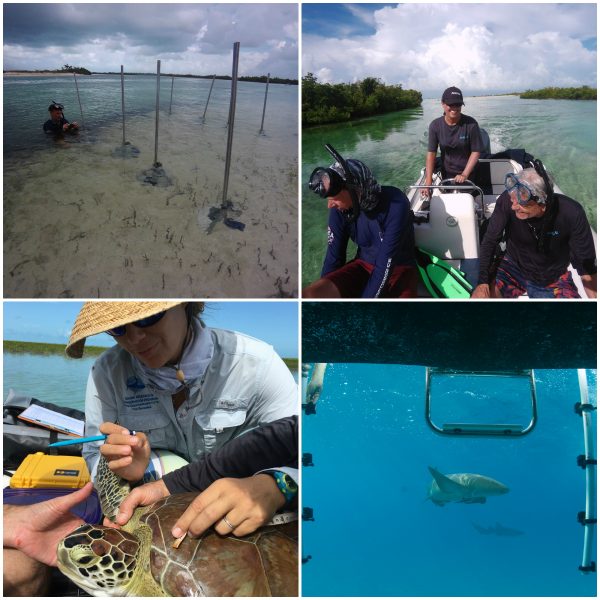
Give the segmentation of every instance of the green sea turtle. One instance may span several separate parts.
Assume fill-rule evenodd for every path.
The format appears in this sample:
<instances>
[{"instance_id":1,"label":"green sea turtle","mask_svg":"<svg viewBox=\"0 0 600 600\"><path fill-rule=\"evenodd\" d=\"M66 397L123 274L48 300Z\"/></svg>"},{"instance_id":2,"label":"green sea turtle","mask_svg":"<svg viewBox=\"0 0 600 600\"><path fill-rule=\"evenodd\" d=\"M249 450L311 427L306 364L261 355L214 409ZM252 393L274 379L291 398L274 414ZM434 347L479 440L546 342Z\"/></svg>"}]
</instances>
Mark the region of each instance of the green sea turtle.
<instances>
[{"instance_id":1,"label":"green sea turtle","mask_svg":"<svg viewBox=\"0 0 600 600\"><path fill-rule=\"evenodd\" d=\"M148 507L138 507L130 521L121 529L108 528L101 525L83 525L64 538L58 545L58 566L62 572L84 590L95 596L298 596L297 522L263 527L246 537L221 536L211 529L197 539L186 537L177 549L173 548L171 530L176 521L197 494L193 492L169 496ZM96 483L104 514L110 518L114 517L123 498L129 491L129 485L111 472L105 461L101 458Z\"/></svg>"}]
</instances>

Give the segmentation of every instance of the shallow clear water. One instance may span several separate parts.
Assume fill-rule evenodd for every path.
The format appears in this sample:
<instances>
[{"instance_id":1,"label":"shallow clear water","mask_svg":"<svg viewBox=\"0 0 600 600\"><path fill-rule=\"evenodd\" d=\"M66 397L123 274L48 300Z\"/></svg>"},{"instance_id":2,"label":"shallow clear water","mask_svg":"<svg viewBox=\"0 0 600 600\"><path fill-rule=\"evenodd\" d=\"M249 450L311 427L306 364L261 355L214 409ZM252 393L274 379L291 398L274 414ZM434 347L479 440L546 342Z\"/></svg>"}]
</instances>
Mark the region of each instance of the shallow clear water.
<instances>
[{"instance_id":1,"label":"shallow clear water","mask_svg":"<svg viewBox=\"0 0 600 600\"><path fill-rule=\"evenodd\" d=\"M3 352L3 396L5 400L11 387L18 395L31 396L45 402L50 402L60 405L84 410L85 404L85 393L89 373L96 358L86 358L75 360L56 355L44 356L28 354ZM292 373L297 381L297 373L294 369Z\"/></svg>"},{"instance_id":2,"label":"shallow clear water","mask_svg":"<svg viewBox=\"0 0 600 600\"><path fill-rule=\"evenodd\" d=\"M393 185L405 190L417 180L425 161L428 124L442 114L439 100L426 99L420 108L402 111L343 124L304 129L302 135L302 242L302 286L306 285L319 276L326 248L327 210L325 202L309 191L306 183L315 166L328 166L333 160L324 148L324 143L330 143L346 158L360 158L371 168L379 182L386 185ZM584 206L592 225L596 225L596 155L596 102L549 100L522 100L515 96L467 98L464 113L475 118L490 136L492 153L509 148L524 148L536 157L542 159L564 193L579 201Z\"/></svg>"},{"instance_id":3,"label":"shallow clear water","mask_svg":"<svg viewBox=\"0 0 600 600\"><path fill-rule=\"evenodd\" d=\"M532 433L522 438L502 439L436 436L426 425L424 417L425 367L357 364L329 364L316 414L303 417L302 452L312 452L315 466L303 468L303 505L314 509L315 522L303 522L303 556L313 556L302 568L303 596L596 596L596 577L578 572L582 557L583 529L576 521L577 513L585 508L585 473L576 464L576 456L583 453L582 423L572 407L580 399L576 370L536 370L540 420ZM489 498L485 504L447 504L441 508L426 500L431 480L427 467L434 466L444 473L473 472L491 477L511 488L509 494ZM456 402L457 381L448 379L435 390L441 402ZM483 534L474 527L495 528L497 524L524 533L514 538ZM591 399L596 404L596 371L587 372ZM522 394L522 389L506 381L506 398Z\"/></svg>"},{"instance_id":4,"label":"shallow clear water","mask_svg":"<svg viewBox=\"0 0 600 600\"><path fill-rule=\"evenodd\" d=\"M154 162L156 76L127 76L125 80L126 140L141 151L137 158L115 158L111 153L123 144L120 76L97 75L78 79L86 129L59 142L41 132L51 99L64 103L68 120L82 122L72 77L4 77L4 287L6 297L250 297L297 295L297 86L269 85L263 136L259 134L266 85L240 81L238 88L230 174L227 198L242 215L229 215L247 226L243 233L220 224L207 236L209 208L222 205L230 82L216 80L206 114L206 123L201 122L212 80L175 78L172 108L170 115L171 77L161 77L158 159L173 184L169 187L150 186L139 181Z\"/></svg>"}]
</instances>

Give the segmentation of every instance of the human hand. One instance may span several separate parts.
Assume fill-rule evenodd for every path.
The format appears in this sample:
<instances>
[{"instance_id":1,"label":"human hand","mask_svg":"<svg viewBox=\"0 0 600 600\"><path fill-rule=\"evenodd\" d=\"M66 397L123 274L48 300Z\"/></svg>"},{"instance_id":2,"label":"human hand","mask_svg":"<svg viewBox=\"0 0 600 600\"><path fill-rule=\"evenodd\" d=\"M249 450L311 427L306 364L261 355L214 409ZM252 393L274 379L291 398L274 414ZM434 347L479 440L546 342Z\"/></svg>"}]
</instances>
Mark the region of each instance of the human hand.
<instances>
[{"instance_id":1,"label":"human hand","mask_svg":"<svg viewBox=\"0 0 600 600\"><path fill-rule=\"evenodd\" d=\"M127 496L120 505L118 514L116 515L114 523L107 518L104 519L104 525L111 527L119 527L125 525L131 517L135 509L139 506L147 506L171 494L162 480L159 480L134 488Z\"/></svg>"},{"instance_id":2,"label":"human hand","mask_svg":"<svg viewBox=\"0 0 600 600\"><path fill-rule=\"evenodd\" d=\"M312 403L316 404L319 398L323 388L323 384L322 381L315 381L313 377L309 383L307 387L306 396L306 401Z\"/></svg>"},{"instance_id":3,"label":"human hand","mask_svg":"<svg viewBox=\"0 0 600 600\"><path fill-rule=\"evenodd\" d=\"M422 188L420 191L421 198L427 199L431 198L432 194L432 189L430 188Z\"/></svg>"},{"instance_id":4,"label":"human hand","mask_svg":"<svg viewBox=\"0 0 600 600\"><path fill-rule=\"evenodd\" d=\"M311 379L307 386L306 397L306 401L312 403L316 404L322 391L325 372L328 363L315 363Z\"/></svg>"},{"instance_id":5,"label":"human hand","mask_svg":"<svg viewBox=\"0 0 600 600\"><path fill-rule=\"evenodd\" d=\"M236 536L248 535L269 521L278 509L285 505L285 498L271 475L261 473L254 476L240 479L224 478L217 480L195 498L176 523L171 533L176 539L187 533L193 537L198 537L212 525L220 535L232 534ZM225 517L232 527L224 521Z\"/></svg>"},{"instance_id":6,"label":"human hand","mask_svg":"<svg viewBox=\"0 0 600 600\"><path fill-rule=\"evenodd\" d=\"M70 129L70 125L69 123L65 123L64 125L63 123L62 129L63 127L63 131L68 131L69 127Z\"/></svg>"},{"instance_id":7,"label":"human hand","mask_svg":"<svg viewBox=\"0 0 600 600\"><path fill-rule=\"evenodd\" d=\"M146 435L140 431L131 436L128 429L113 423L105 422L99 428L101 433L108 435L104 444L100 447L100 451L107 461L109 468L117 475L125 480L137 482L142 478L149 463L151 447Z\"/></svg>"},{"instance_id":8,"label":"human hand","mask_svg":"<svg viewBox=\"0 0 600 600\"><path fill-rule=\"evenodd\" d=\"M454 177L454 181L459 184L462 184L467 178L463 173L459 174Z\"/></svg>"},{"instance_id":9,"label":"human hand","mask_svg":"<svg viewBox=\"0 0 600 600\"><path fill-rule=\"evenodd\" d=\"M93 485L90 481L82 488L68 495L31 505L22 506L4 505L4 546L18 549L28 556L49 566L57 566L57 561L56 549L59 541L72 531L84 523L82 519L69 511L89 496L93 489Z\"/></svg>"},{"instance_id":10,"label":"human hand","mask_svg":"<svg viewBox=\"0 0 600 600\"><path fill-rule=\"evenodd\" d=\"M490 290L490 286L487 284L481 284L476 286L471 295L471 298L491 298Z\"/></svg>"}]
</instances>

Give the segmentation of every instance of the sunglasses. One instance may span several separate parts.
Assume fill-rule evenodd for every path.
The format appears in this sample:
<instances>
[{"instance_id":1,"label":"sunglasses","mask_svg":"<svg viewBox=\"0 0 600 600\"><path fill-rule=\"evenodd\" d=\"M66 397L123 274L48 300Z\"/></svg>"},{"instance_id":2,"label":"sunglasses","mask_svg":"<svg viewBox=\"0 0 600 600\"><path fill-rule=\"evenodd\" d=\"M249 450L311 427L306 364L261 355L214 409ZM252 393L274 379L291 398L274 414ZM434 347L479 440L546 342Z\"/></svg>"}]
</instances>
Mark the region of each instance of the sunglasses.
<instances>
[{"instance_id":1,"label":"sunglasses","mask_svg":"<svg viewBox=\"0 0 600 600\"><path fill-rule=\"evenodd\" d=\"M454 103L450 104L447 104L447 106L453 109L457 109L462 108L462 104L458 103Z\"/></svg>"},{"instance_id":2,"label":"sunglasses","mask_svg":"<svg viewBox=\"0 0 600 600\"><path fill-rule=\"evenodd\" d=\"M152 326L159 322L163 318L167 311L163 311L156 314L125 325L119 326L108 330L104 332L113 337L120 337L126 334L126 327L129 325L133 325L139 328L147 328Z\"/></svg>"}]
</instances>

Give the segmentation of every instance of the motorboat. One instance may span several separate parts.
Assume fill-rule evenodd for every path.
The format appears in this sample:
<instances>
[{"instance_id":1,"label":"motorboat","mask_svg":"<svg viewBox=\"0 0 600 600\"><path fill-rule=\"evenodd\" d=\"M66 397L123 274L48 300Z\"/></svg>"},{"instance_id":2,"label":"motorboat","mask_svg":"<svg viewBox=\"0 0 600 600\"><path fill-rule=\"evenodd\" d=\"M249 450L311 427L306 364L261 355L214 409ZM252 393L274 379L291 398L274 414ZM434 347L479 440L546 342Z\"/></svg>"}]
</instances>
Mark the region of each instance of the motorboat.
<instances>
[{"instance_id":1,"label":"motorboat","mask_svg":"<svg viewBox=\"0 0 600 600\"><path fill-rule=\"evenodd\" d=\"M469 180L460 185L455 185L453 178L444 180L439 172L434 173L432 186L425 186L425 169L422 170L419 179L406 191L414 216L414 229L416 246L441 259L463 273L466 279L474 288L477 284L480 246L487 221L492 215L498 198L505 190L505 178L508 173L518 173L524 169L523 162L511 157L511 153L518 157L525 155L524 151L504 151L502 158L479 158L477 170L478 185ZM581 298L587 297L580 277L573 265L568 265ZM431 199L421 197L421 189L432 189ZM419 296L431 296L422 284L419 291ZM553 190L557 193L563 193L555 182ZM592 230L595 246L597 234Z\"/></svg>"}]
</instances>

